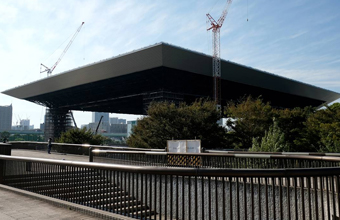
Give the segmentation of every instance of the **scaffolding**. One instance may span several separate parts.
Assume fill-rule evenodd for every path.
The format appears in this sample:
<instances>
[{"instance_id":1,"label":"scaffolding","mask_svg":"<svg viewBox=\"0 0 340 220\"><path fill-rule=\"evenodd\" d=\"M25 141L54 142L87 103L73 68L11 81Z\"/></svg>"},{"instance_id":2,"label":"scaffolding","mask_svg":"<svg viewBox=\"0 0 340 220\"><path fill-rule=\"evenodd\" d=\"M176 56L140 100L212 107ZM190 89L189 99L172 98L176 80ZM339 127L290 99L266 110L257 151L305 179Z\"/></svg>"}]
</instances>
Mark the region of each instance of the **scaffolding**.
<instances>
[{"instance_id":1,"label":"scaffolding","mask_svg":"<svg viewBox=\"0 0 340 220\"><path fill-rule=\"evenodd\" d=\"M45 127L44 131L45 141L47 141L49 137L50 139L51 137L54 142L55 138L60 138L61 133L66 131L72 128L72 116L70 110L61 109L55 108L46 108L45 121Z\"/></svg>"}]
</instances>

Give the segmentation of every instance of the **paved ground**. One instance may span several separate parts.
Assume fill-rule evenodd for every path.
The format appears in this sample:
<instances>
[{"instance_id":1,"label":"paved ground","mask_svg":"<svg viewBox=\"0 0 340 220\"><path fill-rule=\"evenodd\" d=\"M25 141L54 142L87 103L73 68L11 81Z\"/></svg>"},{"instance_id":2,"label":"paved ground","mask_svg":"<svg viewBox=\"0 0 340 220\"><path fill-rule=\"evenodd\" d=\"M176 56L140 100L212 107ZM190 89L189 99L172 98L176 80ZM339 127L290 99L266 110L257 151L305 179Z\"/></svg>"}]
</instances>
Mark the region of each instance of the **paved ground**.
<instances>
[{"instance_id":1,"label":"paved ground","mask_svg":"<svg viewBox=\"0 0 340 220\"><path fill-rule=\"evenodd\" d=\"M89 162L89 157L87 156L80 155L64 154L52 152L53 153L49 154L48 153L43 151L27 150L14 150L16 149L12 150L12 156L28 157L43 158L54 159L59 160L63 160L63 159L72 161L76 161Z\"/></svg>"},{"instance_id":2,"label":"paved ground","mask_svg":"<svg viewBox=\"0 0 340 220\"><path fill-rule=\"evenodd\" d=\"M66 220L94 220L99 218L92 217L73 210L68 209L51 204L47 202L22 195L6 190L0 189L0 219L3 220Z\"/></svg>"},{"instance_id":3,"label":"paved ground","mask_svg":"<svg viewBox=\"0 0 340 220\"><path fill-rule=\"evenodd\" d=\"M130 219L121 216L87 207L74 204L28 192L11 188L0 184L0 220L74 220L79 220L109 219ZM88 162L89 158L88 156L75 155L55 153L47 154L48 152L28 150L12 150L12 156L46 158L60 160L81 161ZM84 214L82 213L91 213L91 215ZM98 216L101 218L91 217L93 216Z\"/></svg>"}]
</instances>

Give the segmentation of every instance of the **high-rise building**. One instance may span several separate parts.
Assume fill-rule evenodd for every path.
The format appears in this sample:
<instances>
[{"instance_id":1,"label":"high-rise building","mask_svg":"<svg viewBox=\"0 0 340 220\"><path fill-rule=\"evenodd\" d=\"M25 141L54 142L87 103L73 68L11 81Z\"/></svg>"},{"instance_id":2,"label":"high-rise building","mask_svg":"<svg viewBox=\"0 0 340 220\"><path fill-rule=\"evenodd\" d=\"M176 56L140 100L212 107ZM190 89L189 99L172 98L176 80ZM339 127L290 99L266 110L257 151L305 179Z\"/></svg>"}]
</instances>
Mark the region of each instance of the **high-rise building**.
<instances>
[{"instance_id":1,"label":"high-rise building","mask_svg":"<svg viewBox=\"0 0 340 220\"><path fill-rule=\"evenodd\" d=\"M110 133L126 133L127 131L127 125L125 124L111 124L110 127Z\"/></svg>"},{"instance_id":2,"label":"high-rise building","mask_svg":"<svg viewBox=\"0 0 340 220\"><path fill-rule=\"evenodd\" d=\"M126 124L126 119L118 119L118 124Z\"/></svg>"},{"instance_id":3,"label":"high-rise building","mask_svg":"<svg viewBox=\"0 0 340 220\"><path fill-rule=\"evenodd\" d=\"M109 120L110 124L119 124L118 121L118 117L114 117L110 118L110 122Z\"/></svg>"},{"instance_id":4,"label":"high-rise building","mask_svg":"<svg viewBox=\"0 0 340 220\"><path fill-rule=\"evenodd\" d=\"M0 106L0 131L7 131L11 130L12 120L12 111L13 113L12 105L8 105L10 106Z\"/></svg>"},{"instance_id":5,"label":"high-rise building","mask_svg":"<svg viewBox=\"0 0 340 220\"><path fill-rule=\"evenodd\" d=\"M20 126L22 129L23 130L29 130L30 126L30 120L28 119L23 119L21 120L20 121Z\"/></svg>"},{"instance_id":6,"label":"high-rise building","mask_svg":"<svg viewBox=\"0 0 340 220\"><path fill-rule=\"evenodd\" d=\"M93 123L101 121L100 120L101 116L103 116L102 122L110 123L109 122L109 113L99 112L92 112L92 121Z\"/></svg>"},{"instance_id":7,"label":"high-rise building","mask_svg":"<svg viewBox=\"0 0 340 220\"><path fill-rule=\"evenodd\" d=\"M134 121L127 121L127 137L129 137L130 136L132 132L132 128L137 125L138 121L136 120L132 120Z\"/></svg>"}]
</instances>

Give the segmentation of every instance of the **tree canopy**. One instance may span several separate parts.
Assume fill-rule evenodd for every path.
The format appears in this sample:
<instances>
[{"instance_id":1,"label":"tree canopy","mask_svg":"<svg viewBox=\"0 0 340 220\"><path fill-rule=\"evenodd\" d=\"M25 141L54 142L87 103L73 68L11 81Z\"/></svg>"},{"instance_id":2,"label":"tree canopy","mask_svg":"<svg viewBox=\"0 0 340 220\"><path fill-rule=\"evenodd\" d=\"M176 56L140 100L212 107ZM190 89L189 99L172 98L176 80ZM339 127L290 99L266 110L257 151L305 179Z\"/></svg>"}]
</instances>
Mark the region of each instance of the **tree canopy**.
<instances>
[{"instance_id":1,"label":"tree canopy","mask_svg":"<svg viewBox=\"0 0 340 220\"><path fill-rule=\"evenodd\" d=\"M225 129L217 124L217 121L221 118L219 110L217 111L215 102L203 100L198 100L190 105L181 102L178 107L174 103L164 102L155 102L150 104L147 113L149 115L139 120L137 124L133 129L132 135L127 140L127 144L132 147L151 148L165 148L166 146L167 140L173 140L200 139L203 147L206 148L221 148L225 147L226 135Z\"/></svg>"},{"instance_id":2,"label":"tree canopy","mask_svg":"<svg viewBox=\"0 0 340 220\"><path fill-rule=\"evenodd\" d=\"M318 110L312 107L285 109L278 109L263 101L261 97L257 98L248 97L237 101L230 102L225 106L223 114L227 117L226 128L220 126L216 123L220 118L220 114L216 109L215 103L211 101L199 100L189 105L182 103L177 106L173 103L165 102L152 103L149 107L147 113L149 115L139 120L137 126L133 128L132 135L128 138L127 143L129 146L147 148L165 148L167 140L176 139L184 140L187 139L201 139L203 147L209 149L250 149L254 151L275 151L320 152L340 152L340 103L336 103L332 105Z\"/></svg>"},{"instance_id":3,"label":"tree canopy","mask_svg":"<svg viewBox=\"0 0 340 220\"><path fill-rule=\"evenodd\" d=\"M106 138L106 137L103 136L98 134L94 134L91 130L84 127L85 128L80 129L78 128L74 128L62 133L60 137L55 140L56 142L63 143L82 144L99 145L103 144Z\"/></svg>"}]
</instances>

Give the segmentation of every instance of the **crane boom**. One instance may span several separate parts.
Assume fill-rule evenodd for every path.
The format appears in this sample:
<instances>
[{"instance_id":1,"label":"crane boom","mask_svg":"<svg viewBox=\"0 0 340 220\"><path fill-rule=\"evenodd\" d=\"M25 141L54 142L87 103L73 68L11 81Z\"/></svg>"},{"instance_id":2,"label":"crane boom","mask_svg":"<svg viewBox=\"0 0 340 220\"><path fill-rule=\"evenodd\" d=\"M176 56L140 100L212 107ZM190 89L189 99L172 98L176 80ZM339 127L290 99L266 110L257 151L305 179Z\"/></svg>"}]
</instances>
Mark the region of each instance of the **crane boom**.
<instances>
[{"instance_id":1,"label":"crane boom","mask_svg":"<svg viewBox=\"0 0 340 220\"><path fill-rule=\"evenodd\" d=\"M212 42L213 46L213 67L214 89L214 100L216 103L218 108L222 107L221 106L221 70L220 65L221 61L220 56L220 28L221 28L226 17L228 13L228 10L232 2L232 0L227 0L226 6L225 7L220 17L217 21L208 13L206 15L211 25L207 30L207 31L212 30L213 36Z\"/></svg>"},{"instance_id":2,"label":"crane boom","mask_svg":"<svg viewBox=\"0 0 340 220\"><path fill-rule=\"evenodd\" d=\"M51 74L56 67L59 63L69 48L80 31L84 23L83 21L73 36L64 50L60 56L55 64L50 68L49 68L42 64L40 65L42 66L46 69L42 71L39 73L47 72L48 77L50 74L51 76Z\"/></svg>"}]
</instances>

